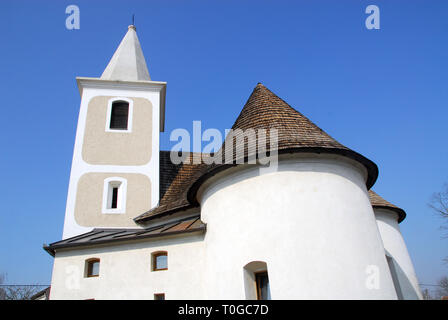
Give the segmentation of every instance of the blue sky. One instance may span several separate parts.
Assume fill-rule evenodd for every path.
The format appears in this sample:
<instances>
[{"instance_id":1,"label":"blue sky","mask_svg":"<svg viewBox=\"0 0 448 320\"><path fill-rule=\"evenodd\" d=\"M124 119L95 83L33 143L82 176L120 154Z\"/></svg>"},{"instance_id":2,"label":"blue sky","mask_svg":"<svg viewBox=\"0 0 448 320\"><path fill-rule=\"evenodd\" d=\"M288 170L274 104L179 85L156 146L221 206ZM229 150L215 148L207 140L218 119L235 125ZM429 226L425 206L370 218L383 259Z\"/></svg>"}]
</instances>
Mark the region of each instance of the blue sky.
<instances>
[{"instance_id":1,"label":"blue sky","mask_svg":"<svg viewBox=\"0 0 448 320\"><path fill-rule=\"evenodd\" d=\"M53 259L42 249L42 244L61 239L67 191L80 98L75 80L76 76L99 77L125 33L134 13L138 33L152 79L167 82L166 129L161 138L162 149L170 149L169 133L176 128L191 129L193 120L202 120L202 128L230 128L257 82L261 82L343 144L366 156L379 166L380 176L373 189L385 198L406 210L408 215L401 228L421 283L434 283L442 276L448 274L448 266L442 264L442 258L448 255L448 239L442 239L441 222L427 206L432 193L440 190L448 178L447 118L448 114L447 1L265 1L261 0L231 1L0 1L0 31L2 42L0 57L3 132L0 136L1 195L2 211L0 218L0 272L7 272L9 283L50 283ZM376 4L381 10L381 30L367 30L364 23L367 16L364 11L368 4ZM80 30L67 30L65 8L71 4L79 5L81 22Z\"/></svg>"}]
</instances>

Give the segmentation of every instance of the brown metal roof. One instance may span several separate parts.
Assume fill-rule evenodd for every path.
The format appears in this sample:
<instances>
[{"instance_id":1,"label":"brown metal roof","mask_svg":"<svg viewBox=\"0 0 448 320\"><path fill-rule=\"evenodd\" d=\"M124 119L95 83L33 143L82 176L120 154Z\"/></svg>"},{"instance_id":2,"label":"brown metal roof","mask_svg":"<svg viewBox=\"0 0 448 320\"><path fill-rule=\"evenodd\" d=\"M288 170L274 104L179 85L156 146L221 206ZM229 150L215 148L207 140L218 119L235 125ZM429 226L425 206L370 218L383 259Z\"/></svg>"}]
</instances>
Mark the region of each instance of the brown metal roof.
<instances>
[{"instance_id":1,"label":"brown metal roof","mask_svg":"<svg viewBox=\"0 0 448 320\"><path fill-rule=\"evenodd\" d=\"M276 128L278 132L278 145L276 149L268 148L267 152L276 150L280 153L296 153L300 152L337 154L345 156L360 162L367 169L368 175L366 183L368 189L374 184L378 175L378 168L373 162L339 143L303 115L294 109L264 86L260 82L254 89L233 126L233 130L239 129L243 131L249 129L269 129ZM159 206L135 218L135 222L140 222L181 210L197 207L196 193L201 184L211 176L234 165L238 159L238 152L233 152L234 157L225 160L225 144L233 142L227 137L218 154L223 160L223 164L206 164L198 160L199 164L182 164L177 167L175 177L172 173L168 160L170 152L161 152L161 176L166 173L170 177L163 177L163 190ZM241 154L245 158L256 156L256 140L254 144L245 143L244 150ZM185 155L191 159L202 156L198 153ZM267 146L270 146L269 134ZM238 133L233 139L237 140ZM167 181L171 181L168 187Z\"/></svg>"},{"instance_id":2,"label":"brown metal roof","mask_svg":"<svg viewBox=\"0 0 448 320\"><path fill-rule=\"evenodd\" d=\"M406 215L405 211L402 209L398 207L387 201L372 190L369 190L369 197L373 208L386 209L388 209L397 213L399 218L398 219L399 223L405 219Z\"/></svg>"},{"instance_id":3,"label":"brown metal roof","mask_svg":"<svg viewBox=\"0 0 448 320\"><path fill-rule=\"evenodd\" d=\"M196 232L204 232L206 227L204 223L201 221L199 216L195 216L183 219L182 219L158 226L144 229L100 228L96 228L89 232L77 236L52 243L48 246L44 245L44 249L53 256L57 249L96 245L100 244L123 241L130 241L150 238L170 236L172 235Z\"/></svg>"}]
</instances>

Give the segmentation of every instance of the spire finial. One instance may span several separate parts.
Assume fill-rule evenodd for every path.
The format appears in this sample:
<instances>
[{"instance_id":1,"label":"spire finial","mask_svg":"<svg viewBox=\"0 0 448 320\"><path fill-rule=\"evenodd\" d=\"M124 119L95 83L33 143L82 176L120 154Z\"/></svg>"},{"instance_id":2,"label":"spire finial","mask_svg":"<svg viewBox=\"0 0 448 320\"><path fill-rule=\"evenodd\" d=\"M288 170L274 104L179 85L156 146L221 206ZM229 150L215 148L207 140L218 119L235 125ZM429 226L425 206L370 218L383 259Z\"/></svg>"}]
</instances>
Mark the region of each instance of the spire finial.
<instances>
[{"instance_id":1,"label":"spire finial","mask_svg":"<svg viewBox=\"0 0 448 320\"><path fill-rule=\"evenodd\" d=\"M135 81L143 80L144 81L151 81L140 43L137 36L135 25L129 25L128 30L108 64L101 77L101 79L110 80Z\"/></svg>"},{"instance_id":2,"label":"spire finial","mask_svg":"<svg viewBox=\"0 0 448 320\"><path fill-rule=\"evenodd\" d=\"M130 29L134 29L132 30L136 31L136 28L134 22L135 24L135 16L136 15L132 14L132 24L127 27Z\"/></svg>"}]
</instances>

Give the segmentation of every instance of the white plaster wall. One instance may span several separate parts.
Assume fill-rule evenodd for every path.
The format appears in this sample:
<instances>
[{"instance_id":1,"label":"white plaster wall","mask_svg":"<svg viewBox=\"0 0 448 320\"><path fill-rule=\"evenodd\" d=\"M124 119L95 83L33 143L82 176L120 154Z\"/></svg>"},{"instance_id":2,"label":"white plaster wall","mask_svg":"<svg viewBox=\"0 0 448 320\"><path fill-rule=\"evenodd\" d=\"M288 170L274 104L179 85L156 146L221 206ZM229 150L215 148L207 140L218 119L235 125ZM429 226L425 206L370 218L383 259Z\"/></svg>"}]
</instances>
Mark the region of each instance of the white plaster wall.
<instances>
[{"instance_id":1,"label":"white plaster wall","mask_svg":"<svg viewBox=\"0 0 448 320\"><path fill-rule=\"evenodd\" d=\"M263 261L267 263L272 299L397 299L385 256L384 249L365 185L365 172L355 165L337 157L308 158L303 155L292 159L280 161L278 171L260 175L260 169L254 166L243 171L239 169L230 176L228 171L216 176L200 188L201 218L207 225L205 243L204 294L209 299L245 299L243 266L252 261ZM369 289L366 285L369 265L378 271L378 288Z\"/></svg>"},{"instance_id":2,"label":"white plaster wall","mask_svg":"<svg viewBox=\"0 0 448 320\"><path fill-rule=\"evenodd\" d=\"M153 300L155 293L165 293L166 299L204 299L203 291L202 270L204 264L203 243L203 235L187 235L182 238L178 237L174 238L129 244L125 244L79 250L68 250L58 252L54 260L51 293L50 298L54 300L63 299L132 299ZM151 253L158 250L168 251L168 271L151 271ZM100 258L100 277L84 278L84 268L85 260L93 257Z\"/></svg>"},{"instance_id":3,"label":"white plaster wall","mask_svg":"<svg viewBox=\"0 0 448 320\"><path fill-rule=\"evenodd\" d=\"M247 299L244 267L251 261L266 261L270 282L272 299L398 299L386 260L386 255L377 222L365 186L365 171L355 163L336 156L308 157L304 155L295 155L281 160L277 171L260 170L258 166L247 166L225 171L208 180L199 190L198 197L201 204L201 218L207 225L206 236L194 235L77 250L70 250L57 252L54 264L51 299L153 299L154 293L166 293L166 299ZM151 272L151 251L168 250L168 271ZM101 258L100 278L84 278L84 263L87 258ZM378 286L369 288L366 284L372 267L378 271Z\"/></svg>"},{"instance_id":4,"label":"white plaster wall","mask_svg":"<svg viewBox=\"0 0 448 320\"><path fill-rule=\"evenodd\" d=\"M83 88L73 156L70 177L67 199L65 216L63 234L62 238L65 239L91 230L92 229L78 225L74 217L74 212L78 182L81 176L86 173L95 172L137 173L146 175L151 180L151 207L155 207L158 203L159 199L159 134L160 126L159 122L160 116L160 89L151 89L147 83L141 84L148 86L143 88L129 85L123 82L119 86L115 84L105 85L101 83L96 86L92 85ZM152 105L152 113L153 124L147 124L152 126L152 153L151 159L146 165L132 166L108 165L92 165L85 162L82 157L82 151L88 107L91 99L98 96L107 96L133 98L144 98L150 101ZM138 228L137 224L132 228ZM104 122L101 126L106 127Z\"/></svg>"},{"instance_id":5,"label":"white plaster wall","mask_svg":"<svg viewBox=\"0 0 448 320\"><path fill-rule=\"evenodd\" d=\"M394 265L402 295L404 300L415 299L422 299L422 295L420 289L413 265L399 227L397 214L392 211L385 209L376 209L374 210L377 222L384 245L386 252L393 260Z\"/></svg>"}]
</instances>

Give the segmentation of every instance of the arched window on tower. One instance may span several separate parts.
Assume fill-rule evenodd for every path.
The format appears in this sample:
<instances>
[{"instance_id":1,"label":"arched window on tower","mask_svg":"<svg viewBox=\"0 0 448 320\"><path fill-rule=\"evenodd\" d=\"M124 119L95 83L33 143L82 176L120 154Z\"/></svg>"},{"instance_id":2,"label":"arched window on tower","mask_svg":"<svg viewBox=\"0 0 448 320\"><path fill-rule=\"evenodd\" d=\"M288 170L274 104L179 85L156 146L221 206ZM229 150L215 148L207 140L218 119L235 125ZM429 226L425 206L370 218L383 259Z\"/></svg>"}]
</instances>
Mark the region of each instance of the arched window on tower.
<instances>
[{"instance_id":1,"label":"arched window on tower","mask_svg":"<svg viewBox=\"0 0 448 320\"><path fill-rule=\"evenodd\" d=\"M129 107L129 102L125 101L118 100L113 102L111 107L110 122L109 128L115 130L126 130L128 129Z\"/></svg>"}]
</instances>

